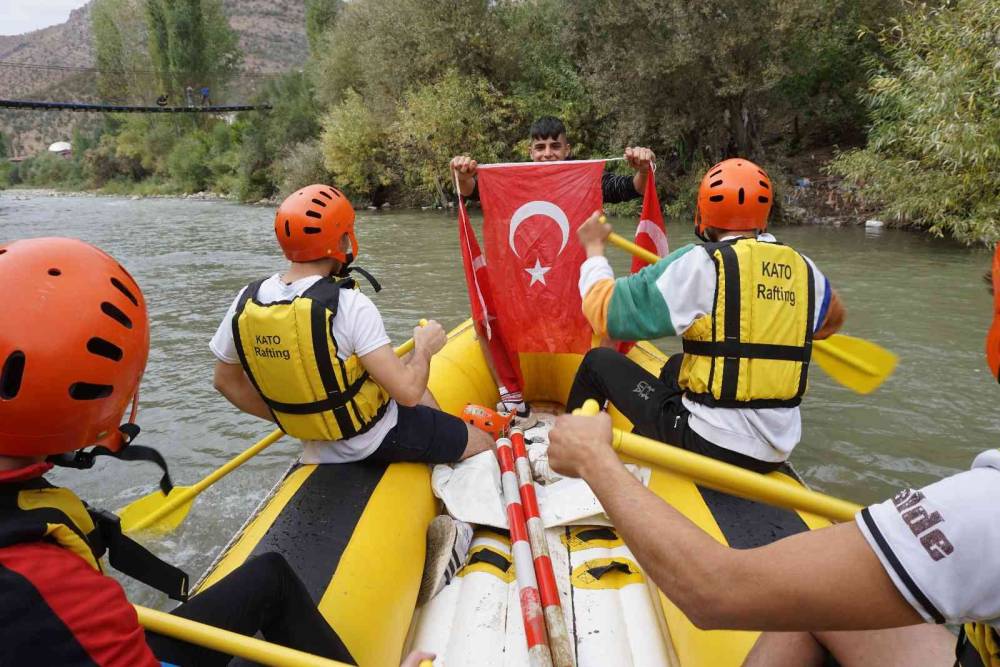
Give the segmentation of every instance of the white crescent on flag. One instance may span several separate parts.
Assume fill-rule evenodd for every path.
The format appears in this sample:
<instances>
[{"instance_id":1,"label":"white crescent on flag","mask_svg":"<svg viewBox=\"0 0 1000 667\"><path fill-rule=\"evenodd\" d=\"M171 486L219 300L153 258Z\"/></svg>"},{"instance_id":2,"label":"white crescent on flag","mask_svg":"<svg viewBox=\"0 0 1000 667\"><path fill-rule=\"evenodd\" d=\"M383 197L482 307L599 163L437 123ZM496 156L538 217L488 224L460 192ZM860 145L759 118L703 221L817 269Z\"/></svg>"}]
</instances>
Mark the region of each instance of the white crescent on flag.
<instances>
[{"instance_id":1,"label":"white crescent on flag","mask_svg":"<svg viewBox=\"0 0 1000 667\"><path fill-rule=\"evenodd\" d=\"M667 238L663 230L657 224L652 221L647 219L642 219L638 224L634 238L638 241L640 234L646 234L653 243L656 249L656 254L662 258L669 254L669 247Z\"/></svg>"},{"instance_id":2,"label":"white crescent on flag","mask_svg":"<svg viewBox=\"0 0 1000 667\"><path fill-rule=\"evenodd\" d=\"M529 217L539 215L547 217L554 221L560 228L562 235L561 245L557 256L564 250L569 238L569 225L568 218L563 210L552 202L535 200L524 204L518 208L512 216L509 231L509 246L516 256L520 257L515 245L515 234L520 224Z\"/></svg>"}]
</instances>

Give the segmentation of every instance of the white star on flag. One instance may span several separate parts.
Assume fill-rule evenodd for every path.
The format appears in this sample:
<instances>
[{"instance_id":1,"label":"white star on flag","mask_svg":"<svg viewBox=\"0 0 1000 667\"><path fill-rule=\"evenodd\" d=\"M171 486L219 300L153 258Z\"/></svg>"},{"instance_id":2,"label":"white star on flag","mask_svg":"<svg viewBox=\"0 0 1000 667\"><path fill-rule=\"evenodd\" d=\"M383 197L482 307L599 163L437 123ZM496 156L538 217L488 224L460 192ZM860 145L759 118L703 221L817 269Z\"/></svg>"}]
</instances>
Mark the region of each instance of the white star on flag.
<instances>
[{"instance_id":1,"label":"white star on flag","mask_svg":"<svg viewBox=\"0 0 1000 667\"><path fill-rule=\"evenodd\" d=\"M538 258L536 258L536 265L532 268L528 268L522 269L531 275L531 282L529 283L529 287L533 285L537 282L541 282L544 286L546 283L544 276L552 267L542 267Z\"/></svg>"}]
</instances>

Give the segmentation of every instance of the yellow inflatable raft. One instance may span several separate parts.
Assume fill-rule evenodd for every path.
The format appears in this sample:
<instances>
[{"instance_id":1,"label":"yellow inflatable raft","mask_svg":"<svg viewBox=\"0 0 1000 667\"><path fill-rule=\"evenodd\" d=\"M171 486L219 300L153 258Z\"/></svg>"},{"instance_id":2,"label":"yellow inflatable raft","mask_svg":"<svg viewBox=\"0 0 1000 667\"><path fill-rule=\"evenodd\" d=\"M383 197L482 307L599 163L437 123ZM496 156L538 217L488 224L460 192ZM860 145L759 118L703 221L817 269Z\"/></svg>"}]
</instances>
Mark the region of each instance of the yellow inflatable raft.
<instances>
[{"instance_id":1,"label":"yellow inflatable raft","mask_svg":"<svg viewBox=\"0 0 1000 667\"><path fill-rule=\"evenodd\" d=\"M421 610L415 607L425 554L425 529L440 507L431 491L429 466L417 464L350 464L318 466L294 463L219 557L197 587L203 591L255 553L282 552L305 583L317 605L360 666L394 667L410 647L438 651L438 664L450 664L518 665L519 611L504 612L508 589L502 588L490 628L471 629L448 625L473 622L454 591L455 602L433 600ZM723 667L740 665L756 637L755 632L699 631L670 601L651 586L611 527L550 529L550 544L564 547L552 560L563 565L560 583L564 611L573 633L578 664L664 664L688 667ZM811 515L775 508L703 488L684 478L654 468L648 486L716 539L739 549L758 546L790 534L827 524ZM447 346L432 360L430 390L444 410L457 415L467 403L494 404L498 394L468 321L449 333ZM514 585L504 552L509 553L509 539L499 530L478 530L470 557L485 549L494 552L491 558L473 558L457 578L479 602L491 587ZM579 355L521 355L526 397L529 401L563 403L580 360ZM628 355L655 374L667 359L656 347L642 342ZM497 653L478 650L474 656L461 646L480 646L488 640L474 632L492 633ZM598 562L615 566L601 568L600 582L588 574ZM614 591L614 605L599 598L601 591ZM615 413L616 426L627 430L629 423ZM772 473L790 484L800 483L788 475ZM474 576L493 578L472 584ZM614 618L607 616L611 607L619 610Z\"/></svg>"}]
</instances>

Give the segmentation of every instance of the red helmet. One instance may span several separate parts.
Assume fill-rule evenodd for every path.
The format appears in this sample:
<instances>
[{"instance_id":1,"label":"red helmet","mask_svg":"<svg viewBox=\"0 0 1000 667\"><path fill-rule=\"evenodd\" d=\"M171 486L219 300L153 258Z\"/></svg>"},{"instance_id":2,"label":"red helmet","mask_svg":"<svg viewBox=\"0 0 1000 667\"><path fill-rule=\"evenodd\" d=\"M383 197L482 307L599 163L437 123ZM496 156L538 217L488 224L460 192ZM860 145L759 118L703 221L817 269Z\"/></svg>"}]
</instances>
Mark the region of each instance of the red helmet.
<instances>
[{"instance_id":1,"label":"red helmet","mask_svg":"<svg viewBox=\"0 0 1000 667\"><path fill-rule=\"evenodd\" d=\"M0 244L0 283L13 286L6 298L4 323L0 325L0 456L38 456L69 452L96 444L116 452L126 444L119 427L124 412L136 395L147 359L149 346L148 316L143 294L131 275L108 254L82 241L65 238L40 238Z\"/></svg>"},{"instance_id":2,"label":"red helmet","mask_svg":"<svg viewBox=\"0 0 1000 667\"><path fill-rule=\"evenodd\" d=\"M706 228L713 228L737 231L756 230L761 232L765 230L773 198L771 182L768 176L760 167L746 159L734 158L719 162L709 170L702 180L699 188L695 221L696 232L701 239Z\"/></svg>"},{"instance_id":3,"label":"red helmet","mask_svg":"<svg viewBox=\"0 0 1000 667\"><path fill-rule=\"evenodd\" d=\"M998 244L994 257L991 270L994 305L993 321L988 333L986 341L986 352L988 364L993 375L1000 383L1000 244Z\"/></svg>"},{"instance_id":4,"label":"red helmet","mask_svg":"<svg viewBox=\"0 0 1000 667\"><path fill-rule=\"evenodd\" d=\"M303 188L286 198L277 210L274 223L276 237L287 259L296 262L306 262L329 258L335 259L345 264L350 262L341 247L341 239L345 233L350 236L352 260L357 254L358 246L354 231L355 214L350 202L341 191L331 186L316 184Z\"/></svg>"}]
</instances>

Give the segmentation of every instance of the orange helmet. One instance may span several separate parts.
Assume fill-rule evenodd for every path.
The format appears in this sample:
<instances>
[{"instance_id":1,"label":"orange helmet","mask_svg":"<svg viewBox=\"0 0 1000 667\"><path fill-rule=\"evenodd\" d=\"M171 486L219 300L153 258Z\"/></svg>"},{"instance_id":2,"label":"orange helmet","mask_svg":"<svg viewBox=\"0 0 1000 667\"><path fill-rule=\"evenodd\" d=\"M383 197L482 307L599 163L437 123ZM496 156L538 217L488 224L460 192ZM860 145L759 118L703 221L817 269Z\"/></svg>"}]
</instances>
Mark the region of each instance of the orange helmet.
<instances>
[{"instance_id":1,"label":"orange helmet","mask_svg":"<svg viewBox=\"0 0 1000 667\"><path fill-rule=\"evenodd\" d=\"M124 411L134 400L147 360L149 345L148 317L143 294L131 275L108 254L82 241L65 238L40 238L0 244L0 283L17 287L8 291L0 333L0 456L38 456L70 452L95 444L117 452L128 442L119 428Z\"/></svg>"},{"instance_id":2,"label":"orange helmet","mask_svg":"<svg viewBox=\"0 0 1000 667\"><path fill-rule=\"evenodd\" d=\"M348 265L358 253L358 246L354 231L355 214L350 202L340 190L331 186L316 184L302 188L285 199L277 210L274 224L276 237L286 257L293 262L306 262L329 258L335 259ZM349 235L352 248L349 259L341 247L341 239L345 233Z\"/></svg>"},{"instance_id":3,"label":"orange helmet","mask_svg":"<svg viewBox=\"0 0 1000 667\"><path fill-rule=\"evenodd\" d=\"M721 162L710 168L702 180L699 188L695 221L696 232L699 238L704 238L704 229L709 228L742 231L754 229L761 232L765 231L773 197L771 182L768 176L760 167L746 159L733 158Z\"/></svg>"},{"instance_id":4,"label":"orange helmet","mask_svg":"<svg viewBox=\"0 0 1000 667\"><path fill-rule=\"evenodd\" d=\"M989 366L994 377L1000 382L1000 244L998 243L992 265L992 282L994 302L993 320L986 339L986 353Z\"/></svg>"}]
</instances>

